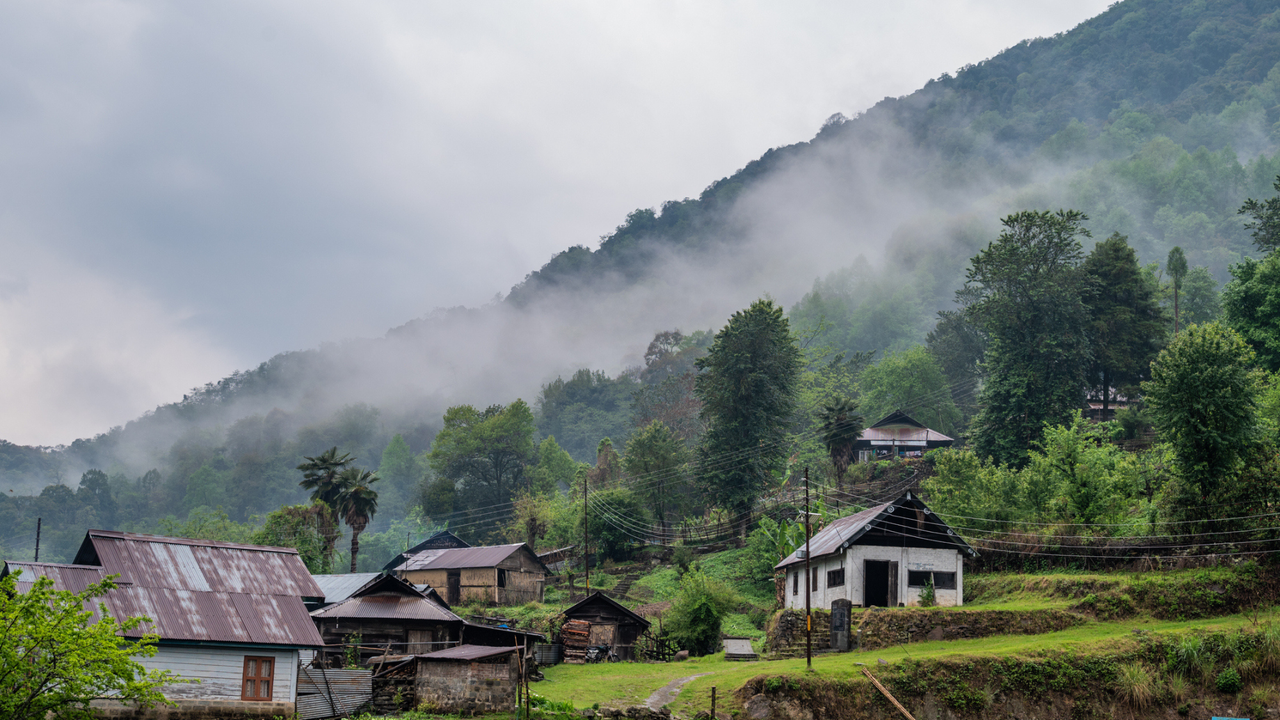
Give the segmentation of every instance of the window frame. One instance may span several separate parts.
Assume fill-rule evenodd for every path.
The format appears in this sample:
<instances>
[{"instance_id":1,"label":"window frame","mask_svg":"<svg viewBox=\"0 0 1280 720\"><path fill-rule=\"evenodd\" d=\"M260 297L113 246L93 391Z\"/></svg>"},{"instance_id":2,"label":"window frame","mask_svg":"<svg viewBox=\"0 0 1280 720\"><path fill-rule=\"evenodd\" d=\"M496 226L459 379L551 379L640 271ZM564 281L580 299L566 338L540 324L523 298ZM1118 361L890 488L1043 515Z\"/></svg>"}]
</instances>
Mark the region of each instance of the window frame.
<instances>
[{"instance_id":1,"label":"window frame","mask_svg":"<svg viewBox=\"0 0 1280 720\"><path fill-rule=\"evenodd\" d=\"M251 656L245 655L242 661L242 677L240 685L242 701L249 701L268 702L272 700L274 692L274 673L277 668L277 659L273 656ZM247 694L248 684L251 680L254 684L258 694L251 696ZM268 663L268 673L264 675L260 672L264 666L264 661ZM251 675L249 673L251 662L255 663L254 667L257 674ZM266 695L261 692L264 682L266 686Z\"/></svg>"},{"instance_id":2,"label":"window frame","mask_svg":"<svg viewBox=\"0 0 1280 720\"><path fill-rule=\"evenodd\" d=\"M925 588L932 579L934 590L955 590L957 587L957 573L953 571L949 572L939 571L918 571L908 570L908 587L915 588ZM924 576L923 581L913 581L912 576L920 576ZM939 584L939 575L946 579L943 583Z\"/></svg>"},{"instance_id":3,"label":"window frame","mask_svg":"<svg viewBox=\"0 0 1280 720\"><path fill-rule=\"evenodd\" d=\"M842 587L845 583L845 569L843 567L827 571L827 587Z\"/></svg>"}]
</instances>

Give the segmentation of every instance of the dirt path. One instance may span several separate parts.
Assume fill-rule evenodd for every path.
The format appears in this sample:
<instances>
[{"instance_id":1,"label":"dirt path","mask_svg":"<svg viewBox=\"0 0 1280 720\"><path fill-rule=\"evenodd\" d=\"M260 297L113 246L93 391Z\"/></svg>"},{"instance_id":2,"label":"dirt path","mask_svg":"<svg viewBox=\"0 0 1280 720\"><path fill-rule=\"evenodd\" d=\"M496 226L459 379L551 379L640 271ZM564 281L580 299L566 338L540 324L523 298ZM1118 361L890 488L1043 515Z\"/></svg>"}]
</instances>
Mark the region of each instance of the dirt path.
<instances>
[{"instance_id":1,"label":"dirt path","mask_svg":"<svg viewBox=\"0 0 1280 720\"><path fill-rule=\"evenodd\" d=\"M659 710L665 705L675 700L683 686L690 681L696 678L706 676L714 673L701 673L681 678L675 679L662 688L656 691L646 700L645 705L648 709L655 711Z\"/></svg>"}]
</instances>

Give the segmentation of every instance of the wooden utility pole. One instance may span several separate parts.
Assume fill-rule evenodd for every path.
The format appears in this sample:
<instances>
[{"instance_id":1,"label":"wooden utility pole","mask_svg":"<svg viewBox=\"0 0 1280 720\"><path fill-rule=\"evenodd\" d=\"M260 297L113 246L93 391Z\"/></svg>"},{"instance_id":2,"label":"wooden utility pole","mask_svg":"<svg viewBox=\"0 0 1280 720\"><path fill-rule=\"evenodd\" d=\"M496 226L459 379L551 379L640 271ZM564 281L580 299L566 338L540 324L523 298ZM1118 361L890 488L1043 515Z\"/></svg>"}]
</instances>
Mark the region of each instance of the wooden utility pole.
<instances>
[{"instance_id":1,"label":"wooden utility pole","mask_svg":"<svg viewBox=\"0 0 1280 720\"><path fill-rule=\"evenodd\" d=\"M584 495L584 510L583 514L584 534L583 552L584 558L585 586L585 593L584 597L590 595L590 566L589 543L587 509L589 478L583 475Z\"/></svg>"},{"instance_id":2,"label":"wooden utility pole","mask_svg":"<svg viewBox=\"0 0 1280 720\"><path fill-rule=\"evenodd\" d=\"M39 553L42 518L37 518L36 540L35 545L34 562L39 562Z\"/></svg>"},{"instance_id":3,"label":"wooden utility pole","mask_svg":"<svg viewBox=\"0 0 1280 720\"><path fill-rule=\"evenodd\" d=\"M805 584L806 588L805 595L806 623L806 657L807 669L812 670L812 629L811 606L811 596L812 580L810 550L810 513L809 490L809 472L807 466L804 471L805 491L805 561L806 573Z\"/></svg>"}]
</instances>

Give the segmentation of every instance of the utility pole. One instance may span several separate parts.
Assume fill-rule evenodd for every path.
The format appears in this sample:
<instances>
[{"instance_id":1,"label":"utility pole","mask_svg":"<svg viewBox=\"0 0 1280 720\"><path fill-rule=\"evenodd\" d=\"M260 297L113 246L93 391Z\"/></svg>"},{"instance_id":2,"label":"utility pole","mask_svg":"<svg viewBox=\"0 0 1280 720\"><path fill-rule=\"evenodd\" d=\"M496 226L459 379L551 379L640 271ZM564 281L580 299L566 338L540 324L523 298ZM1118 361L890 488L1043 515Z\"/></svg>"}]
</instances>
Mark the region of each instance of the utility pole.
<instances>
[{"instance_id":1,"label":"utility pole","mask_svg":"<svg viewBox=\"0 0 1280 720\"><path fill-rule=\"evenodd\" d=\"M584 509L583 514L584 536L583 550L584 560L585 584L585 596L590 596L590 566L588 524L587 511L589 477L583 476L584 494Z\"/></svg>"},{"instance_id":2,"label":"utility pole","mask_svg":"<svg viewBox=\"0 0 1280 720\"><path fill-rule=\"evenodd\" d=\"M812 670L812 634L811 597L812 579L810 549L810 513L809 490L809 472L807 466L804 471L805 489L805 561L806 573L805 584L806 588L805 595L806 623L806 657L807 669Z\"/></svg>"},{"instance_id":3,"label":"utility pole","mask_svg":"<svg viewBox=\"0 0 1280 720\"><path fill-rule=\"evenodd\" d=\"M37 517L37 525L34 562L39 562L39 552L42 518Z\"/></svg>"}]
</instances>

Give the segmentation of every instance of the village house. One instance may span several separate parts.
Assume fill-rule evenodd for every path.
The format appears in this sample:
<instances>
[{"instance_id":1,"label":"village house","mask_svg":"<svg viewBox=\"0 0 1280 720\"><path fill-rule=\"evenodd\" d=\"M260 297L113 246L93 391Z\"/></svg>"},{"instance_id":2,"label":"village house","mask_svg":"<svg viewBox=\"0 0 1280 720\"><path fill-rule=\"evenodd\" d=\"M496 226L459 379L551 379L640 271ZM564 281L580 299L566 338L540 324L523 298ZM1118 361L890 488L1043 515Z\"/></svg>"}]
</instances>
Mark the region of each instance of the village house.
<instances>
[{"instance_id":1,"label":"village house","mask_svg":"<svg viewBox=\"0 0 1280 720\"><path fill-rule=\"evenodd\" d=\"M924 452L934 449L953 446L954 439L931 429L899 410L892 413L864 430L855 444L858 462L868 462L905 457L922 457Z\"/></svg>"},{"instance_id":2,"label":"village house","mask_svg":"<svg viewBox=\"0 0 1280 720\"><path fill-rule=\"evenodd\" d=\"M811 607L830 610L835 600L848 600L855 607L890 607L918 605L925 588L932 584L938 606L958 606L963 604L963 561L965 557L976 557L977 553L919 499L910 492L900 498L833 521L810 539L809 577L805 578L806 559L804 545L775 565L775 570L783 571L785 606L792 609L805 609L807 585Z\"/></svg>"},{"instance_id":3,"label":"village house","mask_svg":"<svg viewBox=\"0 0 1280 720\"><path fill-rule=\"evenodd\" d=\"M444 591L445 602L450 606L475 602L503 605L515 605L543 600L548 569L526 543L496 546L427 548L399 555L386 569L412 584L425 584Z\"/></svg>"},{"instance_id":4,"label":"village house","mask_svg":"<svg viewBox=\"0 0 1280 720\"><path fill-rule=\"evenodd\" d=\"M339 601L313 611L311 615L326 645L334 650L340 661L346 657L344 645L353 645L362 659L380 655L415 655L426 654L458 644L461 639L464 622L443 603L431 597L435 591L424 591L394 576L374 574L364 584Z\"/></svg>"},{"instance_id":5,"label":"village house","mask_svg":"<svg viewBox=\"0 0 1280 720\"><path fill-rule=\"evenodd\" d=\"M200 718L219 716L254 717L290 716L295 712L299 651L316 649L323 642L302 602L322 595L295 549L256 546L105 531L89 530L72 564L6 562L0 576L20 571L18 591L25 592L38 577L48 577L57 589L77 591L110 575L118 575L116 588L101 599L116 617L150 617L136 633L155 632L159 637L156 656L136 659L144 667L168 670L199 683L168 685L161 690L178 708L157 708L140 715L171 714L175 717ZM93 701L98 711L117 717L139 714L110 701Z\"/></svg>"}]
</instances>

